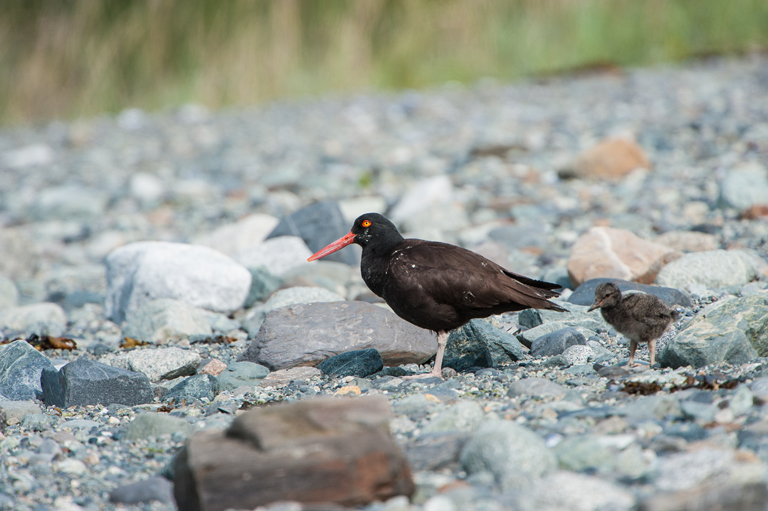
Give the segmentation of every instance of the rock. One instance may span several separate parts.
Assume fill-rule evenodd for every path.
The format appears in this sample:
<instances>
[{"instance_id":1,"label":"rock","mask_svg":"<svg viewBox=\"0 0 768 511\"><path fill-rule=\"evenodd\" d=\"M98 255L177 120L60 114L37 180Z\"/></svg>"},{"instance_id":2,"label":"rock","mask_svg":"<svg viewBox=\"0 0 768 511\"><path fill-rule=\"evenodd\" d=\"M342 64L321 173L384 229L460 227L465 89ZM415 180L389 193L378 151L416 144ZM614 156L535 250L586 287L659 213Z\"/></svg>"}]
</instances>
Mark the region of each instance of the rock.
<instances>
[{"instance_id":1,"label":"rock","mask_svg":"<svg viewBox=\"0 0 768 511\"><path fill-rule=\"evenodd\" d=\"M303 365L315 365L331 356L349 351L374 348L380 353L386 366L413 363L422 364L434 355L437 349L436 339L433 334L404 321L389 311L377 306L361 302L335 302L292 305L271 311L267 316L256 337L239 359L260 363L273 370Z\"/></svg>"},{"instance_id":2,"label":"rock","mask_svg":"<svg viewBox=\"0 0 768 511\"><path fill-rule=\"evenodd\" d=\"M596 316L591 316L586 314L572 317L564 321L547 322L536 327L525 330L516 335L521 344L530 348L541 336L552 333L565 328L574 328L586 338L594 336L600 330L605 330L607 327L604 321L598 320Z\"/></svg>"},{"instance_id":3,"label":"rock","mask_svg":"<svg viewBox=\"0 0 768 511\"><path fill-rule=\"evenodd\" d=\"M244 304L244 308L250 308L258 301L263 301L271 294L283 284L283 279L272 274L266 268L260 267L255 268L249 268L252 277L251 286L248 296Z\"/></svg>"},{"instance_id":4,"label":"rock","mask_svg":"<svg viewBox=\"0 0 768 511\"><path fill-rule=\"evenodd\" d=\"M586 339L583 334L574 328L567 327L538 337L532 344L530 356L537 357L544 357L561 354L569 347L577 345L586 345Z\"/></svg>"},{"instance_id":5,"label":"rock","mask_svg":"<svg viewBox=\"0 0 768 511\"><path fill-rule=\"evenodd\" d=\"M294 367L270 372L263 380L262 386L278 386L288 384L294 381L305 381L322 375L321 371L315 367L305 367Z\"/></svg>"},{"instance_id":6,"label":"rock","mask_svg":"<svg viewBox=\"0 0 768 511\"><path fill-rule=\"evenodd\" d=\"M450 178L446 175L425 178L409 188L389 213L390 220L397 225L404 225L406 231L413 230L417 221L424 213L436 208L443 208L447 210L454 194L453 185ZM433 221L439 221L436 216Z\"/></svg>"},{"instance_id":7,"label":"rock","mask_svg":"<svg viewBox=\"0 0 768 511\"><path fill-rule=\"evenodd\" d=\"M211 402L219 392L219 382L216 377L209 374L198 374L185 379L173 387L163 396L162 400L167 402L172 401L178 403L186 401L191 403L196 400L206 399Z\"/></svg>"},{"instance_id":8,"label":"rock","mask_svg":"<svg viewBox=\"0 0 768 511\"><path fill-rule=\"evenodd\" d=\"M32 414L38 414L42 413L41 407L32 401L24 400L8 400L0 399L0 415L4 416L4 422L14 419L19 422L24 419L25 416Z\"/></svg>"},{"instance_id":9,"label":"rock","mask_svg":"<svg viewBox=\"0 0 768 511\"><path fill-rule=\"evenodd\" d=\"M65 365L58 371L52 368L45 369L42 374L41 383L43 391L43 400L47 405L67 408L71 406L108 405L115 403L131 406L153 402L154 395L148 378L143 374L122 369L84 358L80 358Z\"/></svg>"},{"instance_id":10,"label":"rock","mask_svg":"<svg viewBox=\"0 0 768 511\"><path fill-rule=\"evenodd\" d=\"M52 163L55 157L55 153L49 145L41 143L34 143L11 150L5 151L3 158L5 165L12 169L24 169L34 167L46 166Z\"/></svg>"},{"instance_id":11,"label":"rock","mask_svg":"<svg viewBox=\"0 0 768 511\"><path fill-rule=\"evenodd\" d=\"M153 382L165 379L172 379L182 376L195 374L201 360L200 355L193 351L173 347L171 348L147 349L135 349L104 359L105 362L113 366L145 374Z\"/></svg>"},{"instance_id":12,"label":"rock","mask_svg":"<svg viewBox=\"0 0 768 511\"><path fill-rule=\"evenodd\" d=\"M461 372L473 366L482 367L494 367L513 361L521 360L525 354L525 350L518 340L512 335L495 327L483 319L473 319L468 323L450 333L446 346L443 367L449 367Z\"/></svg>"},{"instance_id":13,"label":"rock","mask_svg":"<svg viewBox=\"0 0 768 511\"><path fill-rule=\"evenodd\" d=\"M224 225L209 233L193 238L193 244L207 246L235 259L241 254L262 243L278 224L278 219L270 215L257 213L249 215L231 224Z\"/></svg>"},{"instance_id":14,"label":"rock","mask_svg":"<svg viewBox=\"0 0 768 511\"><path fill-rule=\"evenodd\" d=\"M166 186L160 178L153 174L142 172L137 172L131 175L128 186L130 195L140 203L143 207L148 209L158 204L163 198L167 191Z\"/></svg>"},{"instance_id":15,"label":"rock","mask_svg":"<svg viewBox=\"0 0 768 511\"><path fill-rule=\"evenodd\" d=\"M720 187L719 203L721 207L729 207L741 211L760 204L768 204L768 172L760 163L753 161L744 163L730 170L726 175Z\"/></svg>"},{"instance_id":16,"label":"rock","mask_svg":"<svg viewBox=\"0 0 768 511\"><path fill-rule=\"evenodd\" d=\"M450 431L438 433L422 434L413 442L406 445L406 456L412 468L416 471L438 471L458 464L460 453L470 435L465 432Z\"/></svg>"},{"instance_id":17,"label":"rock","mask_svg":"<svg viewBox=\"0 0 768 511\"><path fill-rule=\"evenodd\" d=\"M134 308L127 311L123 332L124 336L155 344L165 344L171 342L177 342L181 339L196 335L209 336L213 334L205 311L187 303L176 299L163 298L144 302Z\"/></svg>"},{"instance_id":18,"label":"rock","mask_svg":"<svg viewBox=\"0 0 768 511\"><path fill-rule=\"evenodd\" d=\"M129 440L145 439L151 437L158 437L162 435L171 435L175 433L179 433L185 436L189 435L192 431L192 426L184 419L163 413L139 413L131 423L127 427L123 438Z\"/></svg>"},{"instance_id":19,"label":"rock","mask_svg":"<svg viewBox=\"0 0 768 511\"><path fill-rule=\"evenodd\" d=\"M120 247L109 254L106 259L107 271L107 291L105 316L119 324L132 312L148 301L163 298L176 299L198 307L218 312L229 313L241 307L247 298L251 283L250 272L225 255L207 247L165 242L139 242Z\"/></svg>"},{"instance_id":20,"label":"rock","mask_svg":"<svg viewBox=\"0 0 768 511\"><path fill-rule=\"evenodd\" d=\"M370 195L372 196L364 196L352 197L339 200L338 205L340 210L347 225L351 226L356 218L364 214L374 212L384 214L388 207L387 200L383 197Z\"/></svg>"},{"instance_id":21,"label":"rock","mask_svg":"<svg viewBox=\"0 0 768 511\"><path fill-rule=\"evenodd\" d=\"M466 400L459 400L458 402L445 408L445 409L434 416L423 428L423 433L438 433L455 431L468 432L472 432L476 430L485 419L485 413L480 405L474 401Z\"/></svg>"},{"instance_id":22,"label":"rock","mask_svg":"<svg viewBox=\"0 0 768 511\"><path fill-rule=\"evenodd\" d=\"M316 252L348 233L351 226L346 222L336 202L326 201L316 203L298 210L282 218L266 239L282 236L299 236L304 241L312 253ZM327 260L340 262L354 266L358 265L360 261L360 251L352 250L345 250L326 256Z\"/></svg>"},{"instance_id":23,"label":"rock","mask_svg":"<svg viewBox=\"0 0 768 511\"><path fill-rule=\"evenodd\" d=\"M415 489L406 459L390 435L387 425L390 415L386 398L382 396L352 398L318 398L252 410L236 417L228 431L203 431L190 438L175 461L175 497L179 509L220 510L227 508L250 509L276 501L331 502L341 506L361 506L374 501L384 501L397 495L410 496ZM297 456L293 453L311 450L311 455Z\"/></svg>"},{"instance_id":24,"label":"rock","mask_svg":"<svg viewBox=\"0 0 768 511\"><path fill-rule=\"evenodd\" d=\"M657 285L680 288L685 288L693 284L701 284L710 289L717 289L729 286L741 286L753 280L765 271L761 268L766 264L758 258L760 257L750 252L739 250L728 251L724 250L711 251L686 254L679 259L665 266L659 273L656 279Z\"/></svg>"},{"instance_id":25,"label":"rock","mask_svg":"<svg viewBox=\"0 0 768 511\"><path fill-rule=\"evenodd\" d=\"M682 412L680 402L678 398L673 395L661 394L641 397L618 408L617 413L620 415L641 419L657 419L659 420L672 417L682 417Z\"/></svg>"},{"instance_id":26,"label":"rock","mask_svg":"<svg viewBox=\"0 0 768 511\"><path fill-rule=\"evenodd\" d=\"M8 228L0 228L0 274L11 276L16 280L20 278L30 278L38 271L40 264L40 250L35 244L21 229Z\"/></svg>"},{"instance_id":27,"label":"rock","mask_svg":"<svg viewBox=\"0 0 768 511\"><path fill-rule=\"evenodd\" d=\"M492 229L488 234L488 238L492 241L499 243L508 249L529 250L536 252L541 252L546 248L547 242L547 235L552 228L547 224L531 223L526 223L520 224L513 224L505 225Z\"/></svg>"},{"instance_id":28,"label":"rock","mask_svg":"<svg viewBox=\"0 0 768 511\"><path fill-rule=\"evenodd\" d=\"M66 328L67 320L65 312L59 305L52 303L37 303L28 305L9 308L0 311L0 330L9 330L22 333L27 336L34 334L60 337Z\"/></svg>"},{"instance_id":29,"label":"rock","mask_svg":"<svg viewBox=\"0 0 768 511\"><path fill-rule=\"evenodd\" d=\"M667 246L679 252L693 252L712 251L717 250L720 246L716 236L702 232L690 231L670 231L656 237L653 241L660 244Z\"/></svg>"},{"instance_id":30,"label":"rock","mask_svg":"<svg viewBox=\"0 0 768 511\"><path fill-rule=\"evenodd\" d=\"M653 475L653 484L661 491L677 491L691 489L706 483L720 484L725 483L747 484L761 482L766 472L764 464L738 456L734 450L726 448L718 448L713 446L687 452L672 454L658 459L658 463Z\"/></svg>"},{"instance_id":31,"label":"rock","mask_svg":"<svg viewBox=\"0 0 768 511\"><path fill-rule=\"evenodd\" d=\"M333 376L354 376L363 378L378 372L383 368L383 361L379 352L375 349L366 349L347 352L328 358L316 366L325 374Z\"/></svg>"},{"instance_id":32,"label":"rock","mask_svg":"<svg viewBox=\"0 0 768 511\"><path fill-rule=\"evenodd\" d=\"M230 391L242 386L255 386L260 385L261 381L269 374L269 369L261 365L248 361L241 361L228 364L225 370L219 375L218 380L221 391L229 390Z\"/></svg>"},{"instance_id":33,"label":"rock","mask_svg":"<svg viewBox=\"0 0 768 511\"><path fill-rule=\"evenodd\" d=\"M553 397L564 396L568 389L560 385L545 378L530 377L518 380L509 385L509 389L507 395L510 397L524 396L547 397L551 396Z\"/></svg>"},{"instance_id":34,"label":"rock","mask_svg":"<svg viewBox=\"0 0 768 511\"><path fill-rule=\"evenodd\" d=\"M678 257L679 253L664 245L642 239L628 231L607 227L593 227L578 238L571 248L567 266L570 280L576 287L592 278L617 278L651 285L663 266Z\"/></svg>"},{"instance_id":35,"label":"rock","mask_svg":"<svg viewBox=\"0 0 768 511\"><path fill-rule=\"evenodd\" d=\"M589 359L594 356L594 353L590 347L585 345L574 345L567 348L562 354L568 365L575 365L586 364Z\"/></svg>"},{"instance_id":36,"label":"rock","mask_svg":"<svg viewBox=\"0 0 768 511\"><path fill-rule=\"evenodd\" d=\"M95 218L103 214L107 204L108 198L105 194L98 190L74 186L60 186L62 187L47 188L40 191L30 208L29 214L32 219L40 221L51 220L79 220Z\"/></svg>"},{"instance_id":37,"label":"rock","mask_svg":"<svg viewBox=\"0 0 768 511\"><path fill-rule=\"evenodd\" d=\"M262 243L238 254L237 261L247 268L263 268L273 275L278 276L298 266L306 264L312 253L301 238L294 236L283 236L275 238L267 239Z\"/></svg>"},{"instance_id":38,"label":"rock","mask_svg":"<svg viewBox=\"0 0 768 511\"><path fill-rule=\"evenodd\" d=\"M556 468L556 460L554 455L546 446L543 439L528 429L510 421L498 420L489 420L480 426L465 444L460 457L461 466L470 475L484 471L492 472L496 482L502 489L523 489Z\"/></svg>"},{"instance_id":39,"label":"rock","mask_svg":"<svg viewBox=\"0 0 768 511\"><path fill-rule=\"evenodd\" d=\"M590 148L584 151L566 168L559 171L560 176L564 178L578 177L583 178L595 178L606 179L623 177L637 169L651 169L651 164L645 152L636 142L622 138L607 138Z\"/></svg>"},{"instance_id":40,"label":"rock","mask_svg":"<svg viewBox=\"0 0 768 511\"><path fill-rule=\"evenodd\" d=\"M666 367L678 367L688 365L698 367L723 362L735 364L744 363L758 356L768 356L768 293L763 293L741 297L729 297L714 303L702 310L689 322L664 347L659 357L659 362Z\"/></svg>"},{"instance_id":41,"label":"rock","mask_svg":"<svg viewBox=\"0 0 768 511\"><path fill-rule=\"evenodd\" d=\"M701 509L726 510L763 511L768 504L768 488L764 482L755 482L740 484L723 484L704 485L694 488L649 496L640 501L637 511L669 511Z\"/></svg>"},{"instance_id":42,"label":"rock","mask_svg":"<svg viewBox=\"0 0 768 511\"><path fill-rule=\"evenodd\" d=\"M213 376L217 376L226 369L227 365L221 361L217 359L211 359L209 360L203 360L197 372L199 374L209 374Z\"/></svg>"},{"instance_id":43,"label":"rock","mask_svg":"<svg viewBox=\"0 0 768 511\"><path fill-rule=\"evenodd\" d=\"M147 479L133 483L119 486L111 491L109 497L109 501L115 504L131 505L148 503L155 501L173 505L174 504L173 493L173 484L163 477L152 477Z\"/></svg>"},{"instance_id":44,"label":"rock","mask_svg":"<svg viewBox=\"0 0 768 511\"><path fill-rule=\"evenodd\" d=\"M516 510L523 511L556 510L583 511L629 511L635 509L635 498L631 491L609 481L596 477L565 471L557 471L533 483L532 487L524 489L516 495L513 502Z\"/></svg>"},{"instance_id":45,"label":"rock","mask_svg":"<svg viewBox=\"0 0 768 511\"><path fill-rule=\"evenodd\" d=\"M343 297L326 289L319 287L292 287L275 292L265 304L256 308L247 316L243 322L244 328L248 331L251 336L255 336L258 332L268 312L289 305L328 302L341 302L345 301Z\"/></svg>"},{"instance_id":46,"label":"rock","mask_svg":"<svg viewBox=\"0 0 768 511\"><path fill-rule=\"evenodd\" d=\"M18 303L19 293L13 281L0 274L0 311L11 308L16 307Z\"/></svg>"},{"instance_id":47,"label":"rock","mask_svg":"<svg viewBox=\"0 0 768 511\"><path fill-rule=\"evenodd\" d=\"M644 285L619 279L607 278L599 278L595 279L591 279L583 283L568 297L568 302L585 306L591 306L595 299L595 289L601 284L605 282L611 282L617 285L623 293L629 291L635 290L655 295L656 296L671 306L679 305L687 308L691 307L691 301L688 295L676 289L669 287L663 287L655 285Z\"/></svg>"},{"instance_id":48,"label":"rock","mask_svg":"<svg viewBox=\"0 0 768 511\"><path fill-rule=\"evenodd\" d=\"M582 472L588 470L606 474L614 470L615 466L614 462L616 454L609 446L603 444L597 436L591 435L574 435L567 437L554 447L553 451L557 457L561 468L577 472Z\"/></svg>"},{"instance_id":49,"label":"rock","mask_svg":"<svg viewBox=\"0 0 768 511\"><path fill-rule=\"evenodd\" d=\"M41 384L41 374L46 369L55 370L51 361L25 341L18 340L4 346L0 346L0 399L4 398L12 401L21 400L34 400L42 397L43 391Z\"/></svg>"}]
</instances>

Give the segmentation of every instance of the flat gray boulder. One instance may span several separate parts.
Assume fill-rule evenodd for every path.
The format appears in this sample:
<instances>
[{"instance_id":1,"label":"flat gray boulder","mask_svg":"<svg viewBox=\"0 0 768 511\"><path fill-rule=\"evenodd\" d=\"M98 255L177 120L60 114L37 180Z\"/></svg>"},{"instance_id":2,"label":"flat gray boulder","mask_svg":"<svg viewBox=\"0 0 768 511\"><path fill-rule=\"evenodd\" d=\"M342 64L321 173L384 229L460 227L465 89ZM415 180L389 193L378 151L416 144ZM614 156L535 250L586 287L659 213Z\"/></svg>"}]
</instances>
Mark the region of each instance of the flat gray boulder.
<instances>
[{"instance_id":1,"label":"flat gray boulder","mask_svg":"<svg viewBox=\"0 0 768 511\"><path fill-rule=\"evenodd\" d=\"M411 363L424 363L436 353L437 347L436 337L433 333L410 324L384 308L362 302L345 301L307 304L296 304L274 310L268 313L256 337L239 359L258 363L267 366L271 371L298 366L315 366L329 357L349 351L374 348L380 352L385 365L395 365Z\"/></svg>"},{"instance_id":2,"label":"flat gray boulder","mask_svg":"<svg viewBox=\"0 0 768 511\"><path fill-rule=\"evenodd\" d=\"M113 251L106 257L107 277L106 316L118 324L125 320L128 313L138 308L145 302L162 298L173 298L212 311L229 313L241 307L247 298L251 283L251 274L247 269L223 254L207 247L178 243L148 241L129 244Z\"/></svg>"},{"instance_id":3,"label":"flat gray boulder","mask_svg":"<svg viewBox=\"0 0 768 511\"><path fill-rule=\"evenodd\" d=\"M746 250L713 250L715 251L697 252L686 254L662 268L656 278L655 283L661 286L684 289L693 284L705 285L707 289L717 289L730 286L741 286L757 278L765 269L766 263L756 253Z\"/></svg>"}]
</instances>

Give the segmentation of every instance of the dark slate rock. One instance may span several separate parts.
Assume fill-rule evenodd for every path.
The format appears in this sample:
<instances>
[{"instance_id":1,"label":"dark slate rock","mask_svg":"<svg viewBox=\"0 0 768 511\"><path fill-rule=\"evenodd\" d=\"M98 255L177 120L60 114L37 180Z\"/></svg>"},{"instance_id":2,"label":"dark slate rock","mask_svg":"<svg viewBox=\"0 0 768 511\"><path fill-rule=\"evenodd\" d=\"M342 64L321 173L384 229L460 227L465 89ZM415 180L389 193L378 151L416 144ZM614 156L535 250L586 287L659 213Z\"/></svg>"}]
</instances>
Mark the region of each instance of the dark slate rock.
<instances>
[{"instance_id":1,"label":"dark slate rock","mask_svg":"<svg viewBox=\"0 0 768 511\"><path fill-rule=\"evenodd\" d=\"M541 336L533 341L530 354L534 357L542 357L562 354L568 347L576 345L586 345L587 341L583 334L573 327L567 327Z\"/></svg>"},{"instance_id":2,"label":"dark slate rock","mask_svg":"<svg viewBox=\"0 0 768 511\"><path fill-rule=\"evenodd\" d=\"M66 364L59 372L52 367L43 371L42 377L43 399L47 405L54 405L64 408L72 406L120 403L129 406L153 402L154 396L150 382L144 374L114 367L98 362L82 358Z\"/></svg>"},{"instance_id":3,"label":"dark slate rock","mask_svg":"<svg viewBox=\"0 0 768 511\"><path fill-rule=\"evenodd\" d=\"M109 500L113 503L129 505L147 503L154 501L170 504L174 504L173 493L173 487L172 483L163 477L153 477L142 481L117 487L110 494Z\"/></svg>"},{"instance_id":4,"label":"dark slate rock","mask_svg":"<svg viewBox=\"0 0 768 511\"><path fill-rule=\"evenodd\" d=\"M263 301L274 291L283 284L283 279L273 274L263 267L249 268L248 269L252 276L251 287L243 307L248 308L258 301Z\"/></svg>"},{"instance_id":5,"label":"dark slate rock","mask_svg":"<svg viewBox=\"0 0 768 511\"><path fill-rule=\"evenodd\" d=\"M655 295L671 306L679 305L687 308L691 307L691 301L688 295L677 289L672 288L640 284L620 279L610 278L595 278L587 281L582 284L569 296L568 301L578 305L590 306L594 303L595 295L595 289L601 284L605 282L612 282L617 285L622 292L632 290L636 290Z\"/></svg>"},{"instance_id":6,"label":"dark slate rock","mask_svg":"<svg viewBox=\"0 0 768 511\"><path fill-rule=\"evenodd\" d=\"M41 382L41 374L46 369L56 371L50 360L39 352L24 340L18 340L8 345L0 347L0 395L9 400L20 401L37 399L42 397L43 393Z\"/></svg>"},{"instance_id":7,"label":"dark slate rock","mask_svg":"<svg viewBox=\"0 0 768 511\"><path fill-rule=\"evenodd\" d=\"M219 374L218 379L219 390L223 391L228 390L233 390L241 386L255 386L260 385L261 380L267 376L270 372L267 367L248 361L242 361L229 364L226 369Z\"/></svg>"},{"instance_id":8,"label":"dark slate rock","mask_svg":"<svg viewBox=\"0 0 768 511\"><path fill-rule=\"evenodd\" d=\"M168 401L181 402L186 399L188 401L201 400L206 397L211 402L219 392L219 383L217 378L209 374L199 374L187 378L170 389L163 397L163 401Z\"/></svg>"},{"instance_id":9,"label":"dark slate rock","mask_svg":"<svg viewBox=\"0 0 768 511\"><path fill-rule=\"evenodd\" d=\"M327 201L316 203L298 210L282 218L276 227L267 237L268 239L280 236L297 236L303 239L309 249L315 252L348 233L351 226L344 219L340 209L336 202ZM360 259L359 252L354 250L343 250L325 257L324 259L348 264L354 266L359 265Z\"/></svg>"},{"instance_id":10,"label":"dark slate rock","mask_svg":"<svg viewBox=\"0 0 768 511\"><path fill-rule=\"evenodd\" d=\"M365 377L381 371L383 367L383 361L381 356L377 350L373 349L366 349L347 352L331 357L320 363L317 367L326 374L334 376L348 376Z\"/></svg>"},{"instance_id":11,"label":"dark slate rock","mask_svg":"<svg viewBox=\"0 0 768 511\"><path fill-rule=\"evenodd\" d=\"M518 322L520 326L527 328L534 328L538 326L543 324L543 319L538 309L525 309L518 314Z\"/></svg>"},{"instance_id":12,"label":"dark slate rock","mask_svg":"<svg viewBox=\"0 0 768 511\"><path fill-rule=\"evenodd\" d=\"M329 357L350 351L376 348L387 366L414 363L422 364L434 356L437 349L435 334L402 320L389 310L363 302L344 301L292 305L269 311L256 337L238 359L262 364L273 370L309 365L316 365Z\"/></svg>"},{"instance_id":13,"label":"dark slate rock","mask_svg":"<svg viewBox=\"0 0 768 511\"><path fill-rule=\"evenodd\" d=\"M451 332L448 339L444 356L443 367L449 367L461 372L472 367L487 368L523 359L525 350L518 340L512 335L495 327L486 321L479 319L474 319L465 325Z\"/></svg>"}]
</instances>

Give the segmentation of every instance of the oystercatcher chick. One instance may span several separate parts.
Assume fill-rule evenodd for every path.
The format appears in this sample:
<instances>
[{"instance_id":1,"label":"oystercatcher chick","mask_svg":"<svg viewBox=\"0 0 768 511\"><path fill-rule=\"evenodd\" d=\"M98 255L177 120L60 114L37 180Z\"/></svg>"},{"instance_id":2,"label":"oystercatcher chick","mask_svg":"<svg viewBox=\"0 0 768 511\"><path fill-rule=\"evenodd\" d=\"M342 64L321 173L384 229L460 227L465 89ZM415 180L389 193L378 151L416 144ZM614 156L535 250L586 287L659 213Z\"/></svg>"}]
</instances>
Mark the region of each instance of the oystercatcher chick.
<instances>
[{"instance_id":1,"label":"oystercatcher chick","mask_svg":"<svg viewBox=\"0 0 768 511\"><path fill-rule=\"evenodd\" d=\"M634 356L639 343L647 343L650 354L650 366L654 366L656 341L679 317L678 311L670 307L663 301L654 295L638 292L623 296L618 286L610 281L598 286L595 290L595 300L589 311L599 308L604 319L620 333L630 339L630 351L628 363L629 368L634 366Z\"/></svg>"},{"instance_id":2,"label":"oystercatcher chick","mask_svg":"<svg viewBox=\"0 0 768 511\"><path fill-rule=\"evenodd\" d=\"M433 369L427 376L441 377L442 362L449 331L462 326L472 319L531 308L567 311L548 299L560 295L554 291L560 285L536 280L511 272L478 254L460 247L443 243L404 238L390 221L380 214L368 213L356 218L350 233L315 253L307 260L314 261L354 243L362 246L361 273L364 281L371 291L383 299L399 317L417 326L437 333L438 348Z\"/></svg>"}]
</instances>

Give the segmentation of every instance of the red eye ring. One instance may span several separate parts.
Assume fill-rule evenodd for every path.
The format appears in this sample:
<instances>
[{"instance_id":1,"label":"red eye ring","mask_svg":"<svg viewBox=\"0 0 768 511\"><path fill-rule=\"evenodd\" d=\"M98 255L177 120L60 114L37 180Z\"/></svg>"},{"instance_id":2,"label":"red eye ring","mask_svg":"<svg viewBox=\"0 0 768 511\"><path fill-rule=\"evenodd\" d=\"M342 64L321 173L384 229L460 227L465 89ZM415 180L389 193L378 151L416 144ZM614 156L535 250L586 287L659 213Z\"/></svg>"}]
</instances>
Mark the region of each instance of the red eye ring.
<instances>
[{"instance_id":1,"label":"red eye ring","mask_svg":"<svg viewBox=\"0 0 768 511\"><path fill-rule=\"evenodd\" d=\"M361 224L362 226L362 227L366 228L370 226L371 225L371 221L369 220L363 220Z\"/></svg>"}]
</instances>

